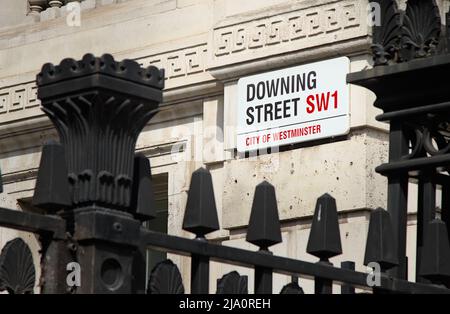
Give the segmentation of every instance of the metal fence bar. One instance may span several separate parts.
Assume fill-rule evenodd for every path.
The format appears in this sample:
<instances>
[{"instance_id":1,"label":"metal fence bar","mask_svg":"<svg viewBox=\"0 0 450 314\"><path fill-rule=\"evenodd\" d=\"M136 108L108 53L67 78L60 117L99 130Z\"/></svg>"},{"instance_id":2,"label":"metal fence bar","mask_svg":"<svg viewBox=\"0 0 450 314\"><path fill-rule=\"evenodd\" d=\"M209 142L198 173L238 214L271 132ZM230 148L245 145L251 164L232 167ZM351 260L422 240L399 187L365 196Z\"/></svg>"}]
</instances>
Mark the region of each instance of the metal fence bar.
<instances>
[{"instance_id":1,"label":"metal fence bar","mask_svg":"<svg viewBox=\"0 0 450 314\"><path fill-rule=\"evenodd\" d=\"M407 279L406 256L407 210L408 180L408 174L396 173L388 177L388 198L387 209L391 216L394 233L394 239L396 243L397 251L398 266L394 267L393 269L389 270L389 274L395 277L403 279ZM409 146L404 125L400 122L392 122L390 127L389 144L389 162L394 162L399 160L409 152Z\"/></svg>"},{"instance_id":2,"label":"metal fence bar","mask_svg":"<svg viewBox=\"0 0 450 314\"><path fill-rule=\"evenodd\" d=\"M246 241L258 246L260 255L264 258L273 254L269 249L269 247L278 243L282 242L281 231L275 190L274 186L265 181L256 186L252 206L246 239ZM272 267L262 267L255 264L254 290L256 294L273 294L273 272Z\"/></svg>"},{"instance_id":3,"label":"metal fence bar","mask_svg":"<svg viewBox=\"0 0 450 314\"><path fill-rule=\"evenodd\" d=\"M344 269L283 257L256 252L183 238L181 237L158 233L143 229L141 231L141 243L152 249L157 249L181 255L189 256L195 254L209 256L211 260L221 262L225 261L230 264L247 267L253 267L258 266L272 269L276 273L291 275L315 276L333 280L338 283L344 283L352 284L359 287L367 287L367 274L360 272ZM380 279L381 283L381 288L400 293L439 293L450 294L450 289L435 285L415 283L387 276L382 274Z\"/></svg>"},{"instance_id":4,"label":"metal fence bar","mask_svg":"<svg viewBox=\"0 0 450 314\"><path fill-rule=\"evenodd\" d=\"M448 183L443 184L442 187L442 219L445 223L447 227L447 230L449 234L449 241L450 239L450 183L446 182Z\"/></svg>"},{"instance_id":5,"label":"metal fence bar","mask_svg":"<svg viewBox=\"0 0 450 314\"><path fill-rule=\"evenodd\" d=\"M328 194L324 194L317 200L309 237L306 252L319 258L318 265L333 267L333 264L329 262L329 258L342 254L342 248L340 238L340 234L339 225L336 202L332 196ZM319 276L315 278L315 294L332 294L332 279Z\"/></svg>"},{"instance_id":6,"label":"metal fence bar","mask_svg":"<svg viewBox=\"0 0 450 314\"><path fill-rule=\"evenodd\" d=\"M341 294L354 294L355 292L355 288L351 285L344 283L345 284L341 285ZM345 261L341 263L341 267L342 269L346 269L354 271L355 269L355 263L351 261Z\"/></svg>"},{"instance_id":7,"label":"metal fence bar","mask_svg":"<svg viewBox=\"0 0 450 314\"><path fill-rule=\"evenodd\" d=\"M191 294L209 294L209 258L204 256L198 255L192 255L191 260Z\"/></svg>"},{"instance_id":8,"label":"metal fence bar","mask_svg":"<svg viewBox=\"0 0 450 314\"><path fill-rule=\"evenodd\" d=\"M332 294L332 285L333 281L327 278L321 277L315 277L314 284L315 290L315 294ZM321 265L333 267L333 264L329 262L321 261L317 263L317 265Z\"/></svg>"},{"instance_id":9,"label":"metal fence bar","mask_svg":"<svg viewBox=\"0 0 450 314\"><path fill-rule=\"evenodd\" d=\"M428 113L432 112L436 112L450 110L450 101L441 103L429 105L418 107L409 108L385 113L376 116L376 121L385 121L397 119L404 119L405 117L419 115Z\"/></svg>"},{"instance_id":10,"label":"metal fence bar","mask_svg":"<svg viewBox=\"0 0 450 314\"><path fill-rule=\"evenodd\" d=\"M390 270L389 269L389 274L402 279L407 279L406 256L406 235L407 213L407 201L408 177L404 177L400 178L388 178L388 210L391 215L392 223L397 251L397 257L399 265Z\"/></svg>"},{"instance_id":11,"label":"metal fence bar","mask_svg":"<svg viewBox=\"0 0 450 314\"><path fill-rule=\"evenodd\" d=\"M414 170L418 170L424 167L435 168L439 167L446 164L450 164L450 157L449 153L444 155L440 155L429 157L417 158L409 160L393 161L376 167L376 172L383 174L388 174L394 176L398 176L398 172L405 172Z\"/></svg>"},{"instance_id":12,"label":"metal fence bar","mask_svg":"<svg viewBox=\"0 0 450 314\"><path fill-rule=\"evenodd\" d=\"M428 172L419 178L418 200L417 223L416 257L416 282L428 283L429 281L419 275L422 259L423 259L422 252L424 244L424 237L427 232L425 229L427 228L429 222L435 218L436 196L436 186L433 181L432 175Z\"/></svg>"},{"instance_id":13,"label":"metal fence bar","mask_svg":"<svg viewBox=\"0 0 450 314\"><path fill-rule=\"evenodd\" d=\"M205 235L214 231L219 230L219 224L211 175L209 171L201 167L193 173L188 194L188 198L185 213L183 220L183 229L190 232L194 233L196 237L195 241L202 242L207 242ZM191 257L191 294L209 294L209 257L204 255L200 255L193 253Z\"/></svg>"},{"instance_id":14,"label":"metal fence bar","mask_svg":"<svg viewBox=\"0 0 450 314\"><path fill-rule=\"evenodd\" d=\"M258 267L259 266L255 267L255 278L254 280L255 286L254 288L255 294L272 294L273 292L273 280L272 271L270 268Z\"/></svg>"},{"instance_id":15,"label":"metal fence bar","mask_svg":"<svg viewBox=\"0 0 450 314\"><path fill-rule=\"evenodd\" d=\"M37 234L46 233L53 233L54 238L64 238L65 234L65 222L62 218L41 215L32 213L22 212L17 210L13 210L0 207L0 226L28 232L39 233Z\"/></svg>"}]
</instances>

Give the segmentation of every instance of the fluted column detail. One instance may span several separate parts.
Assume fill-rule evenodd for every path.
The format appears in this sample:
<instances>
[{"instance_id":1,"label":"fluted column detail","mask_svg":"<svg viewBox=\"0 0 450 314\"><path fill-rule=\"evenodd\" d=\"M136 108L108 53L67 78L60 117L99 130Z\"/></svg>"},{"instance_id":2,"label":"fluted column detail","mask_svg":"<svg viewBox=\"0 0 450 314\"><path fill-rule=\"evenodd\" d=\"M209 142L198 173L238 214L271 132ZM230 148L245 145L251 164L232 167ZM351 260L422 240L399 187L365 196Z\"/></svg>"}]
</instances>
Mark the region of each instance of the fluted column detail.
<instances>
[{"instance_id":1,"label":"fluted column detail","mask_svg":"<svg viewBox=\"0 0 450 314\"><path fill-rule=\"evenodd\" d=\"M58 131L62 144L65 148L69 182L73 204L79 206L97 204L124 210L129 209L133 176L135 145L139 133L155 113L161 98L161 90L163 86L163 74L153 66L143 70L136 62L129 60L118 63L109 54L96 59L93 55L85 55L81 61L65 58L58 67L47 63L38 76L39 97L42 101L43 110L50 118Z\"/></svg>"}]
</instances>

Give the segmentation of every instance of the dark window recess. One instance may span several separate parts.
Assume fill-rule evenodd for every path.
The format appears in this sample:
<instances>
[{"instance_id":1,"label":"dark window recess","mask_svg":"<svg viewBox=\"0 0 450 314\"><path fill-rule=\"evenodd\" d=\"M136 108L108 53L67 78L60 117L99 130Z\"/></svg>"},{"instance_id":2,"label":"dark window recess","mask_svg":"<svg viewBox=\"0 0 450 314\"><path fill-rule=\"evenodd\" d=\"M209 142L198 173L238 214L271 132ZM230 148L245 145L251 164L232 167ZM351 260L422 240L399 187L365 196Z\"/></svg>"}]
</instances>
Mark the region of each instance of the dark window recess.
<instances>
[{"instance_id":1,"label":"dark window recess","mask_svg":"<svg viewBox=\"0 0 450 314\"><path fill-rule=\"evenodd\" d=\"M168 177L167 172L163 174L153 175L152 180L155 196L156 209L157 217L149 221L145 222L145 225L148 229L153 231L167 234L168 230ZM152 250L148 249L146 254L147 268L147 281L151 271L157 263L163 261L168 257L166 252Z\"/></svg>"}]
</instances>

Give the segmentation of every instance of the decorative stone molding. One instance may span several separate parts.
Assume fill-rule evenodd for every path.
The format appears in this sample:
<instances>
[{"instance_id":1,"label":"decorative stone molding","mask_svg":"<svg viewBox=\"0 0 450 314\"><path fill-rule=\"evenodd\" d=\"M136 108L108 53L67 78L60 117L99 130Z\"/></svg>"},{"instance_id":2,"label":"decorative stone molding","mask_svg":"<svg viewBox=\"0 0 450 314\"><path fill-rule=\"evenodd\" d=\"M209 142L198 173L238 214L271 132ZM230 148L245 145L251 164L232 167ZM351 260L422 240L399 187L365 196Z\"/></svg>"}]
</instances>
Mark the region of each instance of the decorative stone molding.
<instances>
[{"instance_id":1,"label":"decorative stone molding","mask_svg":"<svg viewBox=\"0 0 450 314\"><path fill-rule=\"evenodd\" d=\"M139 57L135 59L140 65L146 67L150 65L165 69L167 83L167 87L169 88L183 84L180 79L197 74L205 72L207 68L207 55L208 51L206 42L198 45L187 47L172 51L164 52L143 57Z\"/></svg>"},{"instance_id":2,"label":"decorative stone molding","mask_svg":"<svg viewBox=\"0 0 450 314\"><path fill-rule=\"evenodd\" d=\"M207 43L197 45L183 48L178 50L163 52L143 57L134 58L141 66L146 67L153 65L159 68L165 69L166 73L166 84L169 88L181 86L187 83L181 79L206 72L207 48ZM8 113L36 107L40 105L40 101L36 98L37 87L35 81L31 81L0 88L0 116Z\"/></svg>"},{"instance_id":3,"label":"decorative stone molding","mask_svg":"<svg viewBox=\"0 0 450 314\"><path fill-rule=\"evenodd\" d=\"M262 66L268 68L288 65L301 59L306 62L316 58L324 58L328 55L335 55L338 49L340 54L352 53L357 49L369 48L366 5L358 0L322 0L317 2L309 1L274 7L269 14L265 11L253 11L245 15L231 16L218 23L209 33L208 37L184 43L184 47L173 50L174 44L162 51L137 55L133 53L130 57L145 67L152 65L166 69L166 85L165 102L172 97L173 92L182 87L184 93L192 87L214 83L214 79L227 79L230 75L234 78L254 71ZM9 87L0 87L0 117L13 121L18 119L18 113L22 110L40 106L36 96L36 87L33 82L28 81L20 84L7 83ZM94 6L117 2L120 0L84 0L82 4L94 3ZM24 117L37 114L38 108L34 111ZM127 53L119 53L121 57L128 58ZM51 10L63 10L64 6L60 8L51 8Z\"/></svg>"},{"instance_id":4,"label":"decorative stone molding","mask_svg":"<svg viewBox=\"0 0 450 314\"><path fill-rule=\"evenodd\" d=\"M213 44L212 67L219 67L229 64L242 62L277 54L281 51L286 52L305 49L325 44L334 43L362 36L369 35L366 21L367 13L365 4L359 0L349 0L329 3L320 6L314 5L310 2L308 7L276 12L269 16L262 12L243 21L234 21L228 18L225 23L214 28L213 33Z\"/></svg>"},{"instance_id":5,"label":"decorative stone molding","mask_svg":"<svg viewBox=\"0 0 450 314\"><path fill-rule=\"evenodd\" d=\"M37 97L37 87L35 82L31 81L7 87L1 88L0 91L0 115L19 110L24 110L28 108L32 108L38 106L40 103Z\"/></svg>"}]
</instances>

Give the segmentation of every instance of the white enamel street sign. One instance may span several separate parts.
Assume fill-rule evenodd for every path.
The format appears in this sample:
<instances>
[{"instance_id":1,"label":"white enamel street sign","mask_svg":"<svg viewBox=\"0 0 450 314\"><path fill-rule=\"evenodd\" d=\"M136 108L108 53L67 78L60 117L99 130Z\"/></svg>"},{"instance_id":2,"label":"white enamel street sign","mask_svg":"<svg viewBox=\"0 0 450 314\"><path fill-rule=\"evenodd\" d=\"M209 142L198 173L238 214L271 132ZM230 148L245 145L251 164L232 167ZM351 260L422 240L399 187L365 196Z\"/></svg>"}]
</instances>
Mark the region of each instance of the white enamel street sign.
<instances>
[{"instance_id":1,"label":"white enamel street sign","mask_svg":"<svg viewBox=\"0 0 450 314\"><path fill-rule=\"evenodd\" d=\"M346 82L346 77L350 69L350 60L346 57L333 59L241 78L238 82L238 102L237 147L238 151L242 152L314 140L347 134L350 128L349 109L349 86Z\"/></svg>"}]
</instances>

